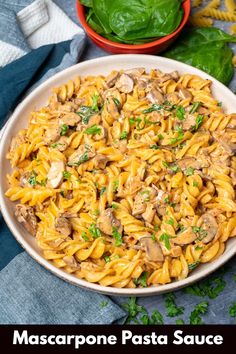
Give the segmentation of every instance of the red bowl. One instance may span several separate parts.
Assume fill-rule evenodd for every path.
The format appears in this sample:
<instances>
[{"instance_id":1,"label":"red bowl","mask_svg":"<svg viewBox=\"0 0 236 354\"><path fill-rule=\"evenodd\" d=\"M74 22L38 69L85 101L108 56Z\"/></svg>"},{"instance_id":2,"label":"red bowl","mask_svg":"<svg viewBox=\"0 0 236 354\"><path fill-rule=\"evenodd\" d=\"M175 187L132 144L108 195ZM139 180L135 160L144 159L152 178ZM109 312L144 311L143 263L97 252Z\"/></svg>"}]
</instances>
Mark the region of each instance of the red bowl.
<instances>
[{"instance_id":1,"label":"red bowl","mask_svg":"<svg viewBox=\"0 0 236 354\"><path fill-rule=\"evenodd\" d=\"M183 3L184 15L182 20L178 28L172 33L155 41L144 44L139 45L135 45L123 44L111 41L103 37L95 32L92 28L87 25L85 12L86 10L84 6L80 4L78 0L76 0L77 12L80 22L87 34L95 44L108 52L118 54L155 54L165 50L174 42L187 22L190 14L191 4L191 0L185 0Z\"/></svg>"}]
</instances>

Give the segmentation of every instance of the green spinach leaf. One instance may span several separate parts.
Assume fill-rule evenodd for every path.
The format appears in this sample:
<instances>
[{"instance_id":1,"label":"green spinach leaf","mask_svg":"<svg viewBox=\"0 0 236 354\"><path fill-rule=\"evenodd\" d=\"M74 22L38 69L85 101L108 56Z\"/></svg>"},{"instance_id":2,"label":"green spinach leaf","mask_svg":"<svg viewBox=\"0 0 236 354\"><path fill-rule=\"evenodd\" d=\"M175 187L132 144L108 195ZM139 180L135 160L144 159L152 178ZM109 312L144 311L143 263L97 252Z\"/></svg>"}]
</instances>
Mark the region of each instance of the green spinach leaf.
<instances>
[{"instance_id":1,"label":"green spinach leaf","mask_svg":"<svg viewBox=\"0 0 236 354\"><path fill-rule=\"evenodd\" d=\"M165 56L188 64L196 67L208 73L226 85L229 83L233 75L234 71L232 60L233 53L231 49L226 43L236 42L236 37L226 33L217 28L198 28L189 30L181 35L177 43L169 50L164 54Z\"/></svg>"}]
</instances>

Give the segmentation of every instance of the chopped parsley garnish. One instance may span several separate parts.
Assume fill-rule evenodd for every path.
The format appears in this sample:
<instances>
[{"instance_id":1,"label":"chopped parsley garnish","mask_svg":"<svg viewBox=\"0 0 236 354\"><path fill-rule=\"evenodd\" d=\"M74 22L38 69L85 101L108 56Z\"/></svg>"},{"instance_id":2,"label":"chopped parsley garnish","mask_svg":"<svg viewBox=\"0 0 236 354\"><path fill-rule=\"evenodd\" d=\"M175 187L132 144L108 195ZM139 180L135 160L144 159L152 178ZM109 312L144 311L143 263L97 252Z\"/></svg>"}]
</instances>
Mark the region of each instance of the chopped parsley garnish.
<instances>
[{"instance_id":1,"label":"chopped parsley garnish","mask_svg":"<svg viewBox=\"0 0 236 354\"><path fill-rule=\"evenodd\" d=\"M236 283L236 274L233 275L233 279Z\"/></svg>"},{"instance_id":2,"label":"chopped parsley garnish","mask_svg":"<svg viewBox=\"0 0 236 354\"><path fill-rule=\"evenodd\" d=\"M116 227L113 226L112 229L112 236L114 237L115 241L115 246L119 247L120 246L121 246L123 242L122 238L122 234L119 233Z\"/></svg>"},{"instance_id":3,"label":"chopped parsley garnish","mask_svg":"<svg viewBox=\"0 0 236 354\"><path fill-rule=\"evenodd\" d=\"M128 317L126 321L127 325L128 324L131 322L138 324L139 322L137 317L141 314L147 314L147 310L144 307L137 304L137 300L136 297L132 297L128 299L127 303L125 303L121 306L128 312Z\"/></svg>"},{"instance_id":4,"label":"chopped parsley garnish","mask_svg":"<svg viewBox=\"0 0 236 354\"><path fill-rule=\"evenodd\" d=\"M146 202L150 201L150 192L147 190L143 190L145 191L141 191L140 193L143 197L144 202Z\"/></svg>"},{"instance_id":5,"label":"chopped parsley garnish","mask_svg":"<svg viewBox=\"0 0 236 354\"><path fill-rule=\"evenodd\" d=\"M97 224L92 224L88 229L88 230L93 238L95 238L95 239L100 237L101 236L101 232L100 229L95 225Z\"/></svg>"},{"instance_id":6,"label":"chopped parsley garnish","mask_svg":"<svg viewBox=\"0 0 236 354\"><path fill-rule=\"evenodd\" d=\"M93 125L85 130L84 133L90 135L100 134L99 135L101 134L101 127L100 127L95 124L96 125Z\"/></svg>"},{"instance_id":7,"label":"chopped parsley garnish","mask_svg":"<svg viewBox=\"0 0 236 354\"><path fill-rule=\"evenodd\" d=\"M171 249L171 246L170 241L171 235L167 234L168 233L164 233L160 235L160 241L164 242L165 247L169 250Z\"/></svg>"},{"instance_id":8,"label":"chopped parsley garnish","mask_svg":"<svg viewBox=\"0 0 236 354\"><path fill-rule=\"evenodd\" d=\"M163 316L161 314L158 310L154 310L150 317L148 314L144 314L140 319L140 320L143 325L160 325L164 324L163 320Z\"/></svg>"},{"instance_id":9,"label":"chopped parsley garnish","mask_svg":"<svg viewBox=\"0 0 236 354\"><path fill-rule=\"evenodd\" d=\"M140 285L142 287L147 287L147 283L148 273L149 272L145 271L139 276L139 278L133 280L133 281L136 286Z\"/></svg>"},{"instance_id":10,"label":"chopped parsley garnish","mask_svg":"<svg viewBox=\"0 0 236 354\"><path fill-rule=\"evenodd\" d=\"M187 287L183 290L184 292L185 293L201 297L205 297L206 296L210 298L211 299L215 299L224 289L226 285L226 283L223 278L217 275L209 278L196 284Z\"/></svg>"},{"instance_id":11,"label":"chopped parsley garnish","mask_svg":"<svg viewBox=\"0 0 236 354\"><path fill-rule=\"evenodd\" d=\"M192 226L192 230L193 232L198 234L198 238L197 239L201 241L204 238L208 235L207 231L201 228L202 227Z\"/></svg>"},{"instance_id":12,"label":"chopped parsley garnish","mask_svg":"<svg viewBox=\"0 0 236 354\"><path fill-rule=\"evenodd\" d=\"M171 218L165 222L167 223L165 224L168 224L172 226L174 225L174 220L175 219Z\"/></svg>"},{"instance_id":13,"label":"chopped parsley garnish","mask_svg":"<svg viewBox=\"0 0 236 354\"><path fill-rule=\"evenodd\" d=\"M194 173L195 169L191 167L188 167L185 172L185 175L188 176L192 176Z\"/></svg>"},{"instance_id":14,"label":"chopped parsley garnish","mask_svg":"<svg viewBox=\"0 0 236 354\"><path fill-rule=\"evenodd\" d=\"M105 255L103 257L106 263L109 263L111 260L109 256Z\"/></svg>"},{"instance_id":15,"label":"chopped parsley garnish","mask_svg":"<svg viewBox=\"0 0 236 354\"><path fill-rule=\"evenodd\" d=\"M229 313L230 317L236 317L236 302L233 302L229 308Z\"/></svg>"},{"instance_id":16,"label":"chopped parsley garnish","mask_svg":"<svg viewBox=\"0 0 236 354\"><path fill-rule=\"evenodd\" d=\"M108 301L104 300L100 302L100 308L104 308L108 305Z\"/></svg>"},{"instance_id":17,"label":"chopped parsley garnish","mask_svg":"<svg viewBox=\"0 0 236 354\"><path fill-rule=\"evenodd\" d=\"M165 138L164 137L162 134L158 134L158 138L161 140Z\"/></svg>"},{"instance_id":18,"label":"chopped parsley garnish","mask_svg":"<svg viewBox=\"0 0 236 354\"><path fill-rule=\"evenodd\" d=\"M200 316L200 315L205 314L207 313L209 304L205 301L203 301L195 306L195 309L191 312L190 319L190 324L203 324L203 322Z\"/></svg>"},{"instance_id":19,"label":"chopped parsley garnish","mask_svg":"<svg viewBox=\"0 0 236 354\"><path fill-rule=\"evenodd\" d=\"M200 246L196 246L195 249L196 251L201 250L204 248Z\"/></svg>"},{"instance_id":20,"label":"chopped parsley garnish","mask_svg":"<svg viewBox=\"0 0 236 354\"><path fill-rule=\"evenodd\" d=\"M63 171L63 178L67 180L69 180L71 176L71 173L67 171Z\"/></svg>"},{"instance_id":21,"label":"chopped parsley garnish","mask_svg":"<svg viewBox=\"0 0 236 354\"><path fill-rule=\"evenodd\" d=\"M155 111L159 111L164 108L163 107L163 106L158 104L151 104L153 105L149 108L144 110L143 113L145 114L150 113Z\"/></svg>"},{"instance_id":22,"label":"chopped parsley garnish","mask_svg":"<svg viewBox=\"0 0 236 354\"><path fill-rule=\"evenodd\" d=\"M176 117L180 120L184 120L185 118L185 110L183 106L177 106L176 109Z\"/></svg>"},{"instance_id":23,"label":"chopped parsley garnish","mask_svg":"<svg viewBox=\"0 0 236 354\"><path fill-rule=\"evenodd\" d=\"M190 270L194 270L200 263L200 261L198 260L188 265L188 269Z\"/></svg>"},{"instance_id":24,"label":"chopped parsley garnish","mask_svg":"<svg viewBox=\"0 0 236 354\"><path fill-rule=\"evenodd\" d=\"M120 102L117 98L113 97L113 100L116 106L119 107L120 107L121 103Z\"/></svg>"},{"instance_id":25,"label":"chopped parsley garnish","mask_svg":"<svg viewBox=\"0 0 236 354\"><path fill-rule=\"evenodd\" d=\"M104 194L106 190L106 187L102 187L100 191L100 196Z\"/></svg>"},{"instance_id":26,"label":"chopped parsley garnish","mask_svg":"<svg viewBox=\"0 0 236 354\"><path fill-rule=\"evenodd\" d=\"M175 207L176 204L171 202L169 198L169 196L167 196L164 200L164 202L171 206L171 207Z\"/></svg>"},{"instance_id":27,"label":"chopped parsley garnish","mask_svg":"<svg viewBox=\"0 0 236 354\"><path fill-rule=\"evenodd\" d=\"M177 319L175 323L177 324L175 325L182 325L186 323L182 320L184 319Z\"/></svg>"},{"instance_id":28,"label":"chopped parsley garnish","mask_svg":"<svg viewBox=\"0 0 236 354\"><path fill-rule=\"evenodd\" d=\"M81 154L81 156L77 162L68 162L68 166L79 166L83 163L89 160L88 152L86 150L82 156Z\"/></svg>"},{"instance_id":29,"label":"chopped parsley garnish","mask_svg":"<svg viewBox=\"0 0 236 354\"><path fill-rule=\"evenodd\" d=\"M127 131L123 131L120 135L120 140L122 140L127 139L128 133Z\"/></svg>"},{"instance_id":30,"label":"chopped parsley garnish","mask_svg":"<svg viewBox=\"0 0 236 354\"><path fill-rule=\"evenodd\" d=\"M100 111L99 110L98 105L99 95L95 95L97 94L93 95L92 100L93 101L92 106L92 110L96 112Z\"/></svg>"},{"instance_id":31,"label":"chopped parsley garnish","mask_svg":"<svg viewBox=\"0 0 236 354\"><path fill-rule=\"evenodd\" d=\"M182 307L177 307L176 303L175 302L175 298L176 298L174 293L169 293L164 296L165 300L165 305L168 317L175 317L180 315L183 314L184 310L184 308Z\"/></svg>"},{"instance_id":32,"label":"chopped parsley garnish","mask_svg":"<svg viewBox=\"0 0 236 354\"><path fill-rule=\"evenodd\" d=\"M65 192L62 190L59 192L62 197L65 197Z\"/></svg>"},{"instance_id":33,"label":"chopped parsley garnish","mask_svg":"<svg viewBox=\"0 0 236 354\"><path fill-rule=\"evenodd\" d=\"M85 241L89 241L89 238L85 231L83 231L81 235L82 237Z\"/></svg>"},{"instance_id":34,"label":"chopped parsley garnish","mask_svg":"<svg viewBox=\"0 0 236 354\"><path fill-rule=\"evenodd\" d=\"M175 165L170 165L169 167L172 171L176 173L180 171L180 170L179 166Z\"/></svg>"},{"instance_id":35,"label":"chopped parsley garnish","mask_svg":"<svg viewBox=\"0 0 236 354\"><path fill-rule=\"evenodd\" d=\"M154 225L154 229L155 231L159 230L160 226L159 228L159 225L155 224L157 225Z\"/></svg>"},{"instance_id":36,"label":"chopped parsley garnish","mask_svg":"<svg viewBox=\"0 0 236 354\"><path fill-rule=\"evenodd\" d=\"M91 117L91 116L95 114L96 112L92 107L88 106L81 106L79 111L75 113L77 114L81 117L83 124L88 124L89 120Z\"/></svg>"},{"instance_id":37,"label":"chopped parsley garnish","mask_svg":"<svg viewBox=\"0 0 236 354\"><path fill-rule=\"evenodd\" d=\"M148 146L150 147L150 148L155 150L159 150L161 148L157 145L156 144Z\"/></svg>"},{"instance_id":38,"label":"chopped parsley garnish","mask_svg":"<svg viewBox=\"0 0 236 354\"><path fill-rule=\"evenodd\" d=\"M167 168L169 167L169 166L168 162L164 161L162 161L162 165Z\"/></svg>"},{"instance_id":39,"label":"chopped parsley garnish","mask_svg":"<svg viewBox=\"0 0 236 354\"><path fill-rule=\"evenodd\" d=\"M50 146L50 147L54 148L58 148L56 147L63 145L62 143L52 143Z\"/></svg>"},{"instance_id":40,"label":"chopped parsley garnish","mask_svg":"<svg viewBox=\"0 0 236 354\"><path fill-rule=\"evenodd\" d=\"M115 203L112 203L111 206L113 209L117 209L118 207L119 206Z\"/></svg>"},{"instance_id":41,"label":"chopped parsley garnish","mask_svg":"<svg viewBox=\"0 0 236 354\"><path fill-rule=\"evenodd\" d=\"M138 117L139 118L129 118L129 122L132 126L133 125L136 123L138 124L136 126L137 130L141 130L140 125L140 124L142 121L142 119Z\"/></svg>"},{"instance_id":42,"label":"chopped parsley garnish","mask_svg":"<svg viewBox=\"0 0 236 354\"><path fill-rule=\"evenodd\" d=\"M193 187L198 187L198 182L197 181L193 181Z\"/></svg>"},{"instance_id":43,"label":"chopped parsley garnish","mask_svg":"<svg viewBox=\"0 0 236 354\"><path fill-rule=\"evenodd\" d=\"M195 113L198 109L198 108L202 106L202 103L200 102L194 102L192 106L190 111L188 112L191 114Z\"/></svg>"},{"instance_id":44,"label":"chopped parsley garnish","mask_svg":"<svg viewBox=\"0 0 236 354\"><path fill-rule=\"evenodd\" d=\"M183 139L184 137L184 133L182 129L183 128L178 128L177 133L178 131L178 133L177 137L173 138L170 139L170 144L172 145L177 143Z\"/></svg>"},{"instance_id":45,"label":"chopped parsley garnish","mask_svg":"<svg viewBox=\"0 0 236 354\"><path fill-rule=\"evenodd\" d=\"M62 124L61 127L60 135L63 136L65 136L67 133L69 129L69 126L65 124Z\"/></svg>"},{"instance_id":46,"label":"chopped parsley garnish","mask_svg":"<svg viewBox=\"0 0 236 354\"><path fill-rule=\"evenodd\" d=\"M196 118L195 124L196 123L192 128L191 131L194 132L198 130L202 124L204 119L204 116L202 115L198 115Z\"/></svg>"},{"instance_id":47,"label":"chopped parsley garnish","mask_svg":"<svg viewBox=\"0 0 236 354\"><path fill-rule=\"evenodd\" d=\"M217 106L222 107L223 102L222 104L222 102L218 102L217 105Z\"/></svg>"},{"instance_id":48,"label":"chopped parsley garnish","mask_svg":"<svg viewBox=\"0 0 236 354\"><path fill-rule=\"evenodd\" d=\"M153 235L152 233L151 238L153 241L154 242L158 241L156 239L156 237L154 233Z\"/></svg>"},{"instance_id":49,"label":"chopped parsley garnish","mask_svg":"<svg viewBox=\"0 0 236 354\"><path fill-rule=\"evenodd\" d=\"M113 183L113 192L116 192L118 189L119 185L119 181L117 180L116 179Z\"/></svg>"},{"instance_id":50,"label":"chopped parsley garnish","mask_svg":"<svg viewBox=\"0 0 236 354\"><path fill-rule=\"evenodd\" d=\"M34 187L35 185L36 187L37 183L36 179L37 175L35 171L32 171L29 177L28 181L30 185Z\"/></svg>"}]
</instances>

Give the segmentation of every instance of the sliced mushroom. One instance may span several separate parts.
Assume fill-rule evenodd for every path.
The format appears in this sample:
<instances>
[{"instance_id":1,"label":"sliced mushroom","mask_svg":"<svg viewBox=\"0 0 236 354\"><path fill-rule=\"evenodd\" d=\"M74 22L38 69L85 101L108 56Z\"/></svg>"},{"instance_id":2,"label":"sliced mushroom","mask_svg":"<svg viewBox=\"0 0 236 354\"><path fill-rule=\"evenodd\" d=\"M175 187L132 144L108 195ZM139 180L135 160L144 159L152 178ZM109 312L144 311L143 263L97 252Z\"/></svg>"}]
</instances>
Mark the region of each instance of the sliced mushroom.
<instances>
[{"instance_id":1,"label":"sliced mushroom","mask_svg":"<svg viewBox=\"0 0 236 354\"><path fill-rule=\"evenodd\" d=\"M34 210L32 207L21 204L17 204L16 206L15 215L18 221L18 222L22 223L25 228L28 232L34 236L36 235L37 227L37 219L35 215Z\"/></svg>"},{"instance_id":2,"label":"sliced mushroom","mask_svg":"<svg viewBox=\"0 0 236 354\"><path fill-rule=\"evenodd\" d=\"M78 263L75 259L74 256L65 256L64 255L63 260L66 264L67 265L70 267L75 268L79 268L79 264Z\"/></svg>"},{"instance_id":3,"label":"sliced mushroom","mask_svg":"<svg viewBox=\"0 0 236 354\"><path fill-rule=\"evenodd\" d=\"M157 262L162 262L164 261L164 257L160 246L158 242L153 240L152 241L151 235L146 235L148 236L145 236L140 239L139 239L141 246L143 246L145 249L147 255L147 259L150 261Z\"/></svg>"},{"instance_id":4,"label":"sliced mushroom","mask_svg":"<svg viewBox=\"0 0 236 354\"><path fill-rule=\"evenodd\" d=\"M145 212L143 213L142 214L143 219L147 222L150 223L152 223L153 219L155 215L156 211L153 205L154 204L148 203L147 203Z\"/></svg>"},{"instance_id":5,"label":"sliced mushroom","mask_svg":"<svg viewBox=\"0 0 236 354\"><path fill-rule=\"evenodd\" d=\"M139 79L141 76L141 75L145 73L145 68L139 67L141 68L136 68L125 70L125 72L123 73L127 74L135 80Z\"/></svg>"},{"instance_id":6,"label":"sliced mushroom","mask_svg":"<svg viewBox=\"0 0 236 354\"><path fill-rule=\"evenodd\" d=\"M168 74L172 79L176 81L177 80L179 79L179 75L178 71L174 71L172 72L171 72Z\"/></svg>"},{"instance_id":7,"label":"sliced mushroom","mask_svg":"<svg viewBox=\"0 0 236 354\"><path fill-rule=\"evenodd\" d=\"M98 134L94 134L93 137L94 140L97 141L104 139L107 137L107 129L102 126L103 125L99 125L96 127L100 128L100 132Z\"/></svg>"},{"instance_id":8,"label":"sliced mushroom","mask_svg":"<svg viewBox=\"0 0 236 354\"><path fill-rule=\"evenodd\" d=\"M51 166L47 176L47 182L48 186L55 189L56 188L62 183L63 177L63 172L65 169L65 163L62 161L53 161L51 164Z\"/></svg>"},{"instance_id":9,"label":"sliced mushroom","mask_svg":"<svg viewBox=\"0 0 236 354\"><path fill-rule=\"evenodd\" d=\"M123 231L123 227L120 222L114 215L113 210L112 208L107 208L109 209L104 210L98 218L97 221L97 225L102 232L108 235L112 235L113 233L113 228L116 228L119 233L122 233Z\"/></svg>"},{"instance_id":10,"label":"sliced mushroom","mask_svg":"<svg viewBox=\"0 0 236 354\"><path fill-rule=\"evenodd\" d=\"M215 132L214 131L212 135L215 140L231 155L235 154L236 152L236 142L235 144L232 140L231 134L230 133L231 129L227 129L226 131ZM233 132L236 136L236 133L234 129L232 129Z\"/></svg>"},{"instance_id":11,"label":"sliced mushroom","mask_svg":"<svg viewBox=\"0 0 236 354\"><path fill-rule=\"evenodd\" d=\"M134 83L133 79L128 75L126 74L122 74L119 78L116 83L116 86L119 91L127 94L133 91Z\"/></svg>"},{"instance_id":12,"label":"sliced mushroom","mask_svg":"<svg viewBox=\"0 0 236 354\"><path fill-rule=\"evenodd\" d=\"M184 131L188 131L196 125L196 119L195 115L191 114L187 114L186 113L185 118L182 123L182 127Z\"/></svg>"},{"instance_id":13,"label":"sliced mushroom","mask_svg":"<svg viewBox=\"0 0 236 354\"><path fill-rule=\"evenodd\" d=\"M45 139L47 143L47 144L51 144L54 143L60 139L60 136L61 128L57 125L54 126L49 128L45 131Z\"/></svg>"},{"instance_id":14,"label":"sliced mushroom","mask_svg":"<svg viewBox=\"0 0 236 354\"><path fill-rule=\"evenodd\" d=\"M154 89L152 89L147 95L146 97L151 103L156 104L160 104L164 103L164 97L158 90Z\"/></svg>"},{"instance_id":15,"label":"sliced mushroom","mask_svg":"<svg viewBox=\"0 0 236 354\"><path fill-rule=\"evenodd\" d=\"M205 244L209 243L216 235L218 230L218 226L217 222L215 218L212 214L208 213L204 213L206 214L203 214L201 218L202 218L203 222L202 229L206 231L207 233L207 234L203 239L202 237L202 242Z\"/></svg>"},{"instance_id":16,"label":"sliced mushroom","mask_svg":"<svg viewBox=\"0 0 236 354\"><path fill-rule=\"evenodd\" d=\"M66 211L60 215L62 216L60 217L69 218L74 218L78 217L78 214L76 213L72 213L68 211Z\"/></svg>"},{"instance_id":17,"label":"sliced mushroom","mask_svg":"<svg viewBox=\"0 0 236 354\"><path fill-rule=\"evenodd\" d=\"M139 215L145 212L146 208L146 204L144 196L142 194L138 193L135 197L134 203L132 211L132 215L135 216Z\"/></svg>"},{"instance_id":18,"label":"sliced mushroom","mask_svg":"<svg viewBox=\"0 0 236 354\"><path fill-rule=\"evenodd\" d=\"M118 71L112 71L106 78L106 83L109 88L113 87L115 84L120 74Z\"/></svg>"},{"instance_id":19,"label":"sliced mushroom","mask_svg":"<svg viewBox=\"0 0 236 354\"><path fill-rule=\"evenodd\" d=\"M137 85L139 89L144 90L147 88L150 83L150 79L147 77L141 76L137 81Z\"/></svg>"},{"instance_id":20,"label":"sliced mushroom","mask_svg":"<svg viewBox=\"0 0 236 354\"><path fill-rule=\"evenodd\" d=\"M73 126L71 127L78 125L78 124L81 120L81 117L77 114L72 112L67 114L66 114L62 116L59 120L59 124L61 125L65 124L69 126Z\"/></svg>"},{"instance_id":21,"label":"sliced mushroom","mask_svg":"<svg viewBox=\"0 0 236 354\"><path fill-rule=\"evenodd\" d=\"M95 169L102 169L102 170L106 168L106 165L109 160L107 156L102 154L97 154L94 158L94 165Z\"/></svg>"},{"instance_id":22,"label":"sliced mushroom","mask_svg":"<svg viewBox=\"0 0 236 354\"><path fill-rule=\"evenodd\" d=\"M191 100L193 96L192 95L190 91L184 88L180 88L178 93L180 98L184 100L184 99L188 99Z\"/></svg>"},{"instance_id":23,"label":"sliced mushroom","mask_svg":"<svg viewBox=\"0 0 236 354\"><path fill-rule=\"evenodd\" d=\"M58 151L63 152L67 149L69 144L68 145L67 137L63 136L61 136L59 140L55 143L57 144L56 146Z\"/></svg>"},{"instance_id":24,"label":"sliced mushroom","mask_svg":"<svg viewBox=\"0 0 236 354\"><path fill-rule=\"evenodd\" d=\"M209 167L210 164L207 158L199 155L196 159L192 157L186 157L177 161L178 167L179 165L180 169L184 171L190 167L198 170L207 167Z\"/></svg>"},{"instance_id":25,"label":"sliced mushroom","mask_svg":"<svg viewBox=\"0 0 236 354\"><path fill-rule=\"evenodd\" d=\"M193 231L191 227L190 227L178 235L174 238L172 239L173 243L180 245L185 245L189 244L193 242L197 239L198 235L195 233Z\"/></svg>"},{"instance_id":26,"label":"sliced mushroom","mask_svg":"<svg viewBox=\"0 0 236 354\"><path fill-rule=\"evenodd\" d=\"M55 227L56 231L57 231L65 236L69 236L71 234L72 230L72 226L70 222L67 218L60 216L55 219Z\"/></svg>"},{"instance_id":27,"label":"sliced mushroom","mask_svg":"<svg viewBox=\"0 0 236 354\"><path fill-rule=\"evenodd\" d=\"M109 97L106 102L106 107L109 114L115 119L119 118L120 114L119 116L119 111L118 107L114 101L112 97Z\"/></svg>"},{"instance_id":28,"label":"sliced mushroom","mask_svg":"<svg viewBox=\"0 0 236 354\"><path fill-rule=\"evenodd\" d=\"M173 104L177 104L179 102L179 98L177 94L178 93L172 92L174 93L169 93L165 95L166 101L167 101Z\"/></svg>"},{"instance_id":29,"label":"sliced mushroom","mask_svg":"<svg viewBox=\"0 0 236 354\"><path fill-rule=\"evenodd\" d=\"M93 148L87 146L81 145L70 157L69 155L68 164L70 166L78 166L83 163L86 162L91 159L95 156L95 152L91 149Z\"/></svg>"}]
</instances>

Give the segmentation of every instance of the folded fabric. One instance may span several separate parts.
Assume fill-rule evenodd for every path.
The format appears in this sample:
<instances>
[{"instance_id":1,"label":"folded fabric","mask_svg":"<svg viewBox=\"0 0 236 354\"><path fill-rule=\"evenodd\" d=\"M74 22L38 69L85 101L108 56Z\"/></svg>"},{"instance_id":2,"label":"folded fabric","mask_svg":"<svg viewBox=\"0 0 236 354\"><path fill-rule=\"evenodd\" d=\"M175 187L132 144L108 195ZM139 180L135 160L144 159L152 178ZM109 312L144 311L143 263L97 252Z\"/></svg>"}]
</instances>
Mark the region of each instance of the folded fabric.
<instances>
[{"instance_id":1,"label":"folded fabric","mask_svg":"<svg viewBox=\"0 0 236 354\"><path fill-rule=\"evenodd\" d=\"M24 252L13 259L0 273L0 322L3 324L102 324L123 323L126 317L126 313L110 299L103 295L85 290L72 285L56 277L42 267Z\"/></svg>"},{"instance_id":2,"label":"folded fabric","mask_svg":"<svg viewBox=\"0 0 236 354\"><path fill-rule=\"evenodd\" d=\"M21 1L17 0L1 0L0 9L0 49L1 53L0 62L0 66L4 66L22 56L31 50L47 44L53 44L68 40L77 34L83 35L83 30L72 21L68 17L52 0L25 0Z\"/></svg>"}]
</instances>

